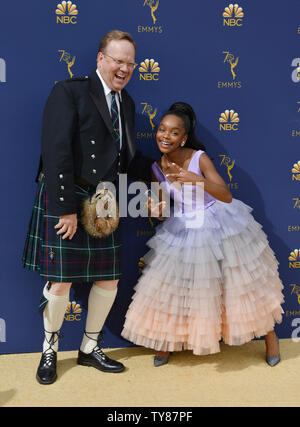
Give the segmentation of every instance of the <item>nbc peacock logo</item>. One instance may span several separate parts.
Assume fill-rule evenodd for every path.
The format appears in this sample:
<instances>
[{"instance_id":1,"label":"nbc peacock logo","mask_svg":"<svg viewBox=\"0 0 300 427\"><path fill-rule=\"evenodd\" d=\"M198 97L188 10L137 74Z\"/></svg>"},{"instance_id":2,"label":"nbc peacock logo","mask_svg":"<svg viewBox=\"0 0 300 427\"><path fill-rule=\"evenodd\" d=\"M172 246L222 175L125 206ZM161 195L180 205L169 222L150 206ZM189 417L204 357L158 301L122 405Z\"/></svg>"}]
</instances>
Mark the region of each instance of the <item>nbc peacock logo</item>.
<instances>
[{"instance_id":1,"label":"nbc peacock logo","mask_svg":"<svg viewBox=\"0 0 300 427\"><path fill-rule=\"evenodd\" d=\"M146 265L146 263L144 259L145 258L140 258L138 264L138 270L139 274L142 274L143 270Z\"/></svg>"},{"instance_id":2,"label":"nbc peacock logo","mask_svg":"<svg viewBox=\"0 0 300 427\"><path fill-rule=\"evenodd\" d=\"M290 252L290 254L288 258L289 262L289 268L297 269L300 268L300 250L298 249L294 249L294 250Z\"/></svg>"},{"instance_id":3,"label":"nbc peacock logo","mask_svg":"<svg viewBox=\"0 0 300 427\"><path fill-rule=\"evenodd\" d=\"M63 1L57 5L57 9L55 10L56 18L56 23L69 24L76 24L77 22L77 17L78 13L77 6L70 1Z\"/></svg>"},{"instance_id":4,"label":"nbc peacock logo","mask_svg":"<svg viewBox=\"0 0 300 427\"><path fill-rule=\"evenodd\" d=\"M76 301L73 301L68 303L68 306L66 310L65 316L65 320L70 321L79 321L81 320L81 316L82 310L80 304L76 303Z\"/></svg>"},{"instance_id":5,"label":"nbc peacock logo","mask_svg":"<svg viewBox=\"0 0 300 427\"><path fill-rule=\"evenodd\" d=\"M225 8L222 15L223 17L223 26L227 26L232 27L238 26L239 27L243 25L243 21L244 15L243 8L241 7L237 4L229 4L229 6Z\"/></svg>"},{"instance_id":6,"label":"nbc peacock logo","mask_svg":"<svg viewBox=\"0 0 300 427\"><path fill-rule=\"evenodd\" d=\"M219 130L222 131L237 131L238 129L238 125L240 121L238 113L233 110L234 109L228 110L228 109L221 113L221 114L219 118Z\"/></svg>"},{"instance_id":7,"label":"nbc peacock logo","mask_svg":"<svg viewBox=\"0 0 300 427\"><path fill-rule=\"evenodd\" d=\"M139 78L140 80L151 81L158 81L159 79L159 74L160 70L159 63L153 59L146 59L140 63L139 71L140 73Z\"/></svg>"},{"instance_id":8,"label":"nbc peacock logo","mask_svg":"<svg viewBox=\"0 0 300 427\"><path fill-rule=\"evenodd\" d=\"M292 181L300 181L300 159L298 162L293 165L292 170Z\"/></svg>"}]
</instances>

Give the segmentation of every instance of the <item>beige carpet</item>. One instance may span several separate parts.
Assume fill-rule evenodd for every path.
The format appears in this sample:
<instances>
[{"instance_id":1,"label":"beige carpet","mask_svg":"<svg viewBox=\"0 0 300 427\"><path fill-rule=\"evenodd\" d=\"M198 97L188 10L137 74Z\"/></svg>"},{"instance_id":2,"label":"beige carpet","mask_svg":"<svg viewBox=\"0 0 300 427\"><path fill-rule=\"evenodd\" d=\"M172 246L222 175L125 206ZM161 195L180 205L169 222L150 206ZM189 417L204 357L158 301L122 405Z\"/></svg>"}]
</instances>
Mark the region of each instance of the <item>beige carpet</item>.
<instances>
[{"instance_id":1,"label":"beige carpet","mask_svg":"<svg viewBox=\"0 0 300 427\"><path fill-rule=\"evenodd\" d=\"M123 373L115 374L103 373L94 369L77 365L76 360L77 352L59 352L58 379L54 384L46 386L36 383L35 374L40 358L40 353L11 355L0 355L0 405L9 407L24 406L82 406L115 407L155 407L244 406L300 406L300 344L286 339L280 341L281 356L282 360L276 367L270 368L265 361L265 346L263 341L254 341L239 347L222 346L221 354L206 356L195 356L189 351L174 353L167 366L153 368L153 351L138 347L105 350L107 355L123 362L127 368Z\"/></svg>"}]
</instances>

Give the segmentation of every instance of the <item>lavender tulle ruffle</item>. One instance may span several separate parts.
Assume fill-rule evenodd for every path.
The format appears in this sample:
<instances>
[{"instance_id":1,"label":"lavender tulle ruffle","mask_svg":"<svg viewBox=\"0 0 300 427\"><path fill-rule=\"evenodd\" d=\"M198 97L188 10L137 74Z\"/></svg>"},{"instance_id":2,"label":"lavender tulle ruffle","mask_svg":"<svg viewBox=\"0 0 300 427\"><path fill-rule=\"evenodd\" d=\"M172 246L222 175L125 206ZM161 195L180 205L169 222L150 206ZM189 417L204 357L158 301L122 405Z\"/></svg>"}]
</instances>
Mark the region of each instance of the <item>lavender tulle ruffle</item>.
<instances>
[{"instance_id":1,"label":"lavender tulle ruffle","mask_svg":"<svg viewBox=\"0 0 300 427\"><path fill-rule=\"evenodd\" d=\"M188 349L199 355L220 352L219 342L222 338L225 343L232 345L240 345L265 334L273 329L276 322L280 323L282 319L283 286L278 275L278 263L260 224L256 222L251 213L252 209L241 201L233 199L230 204L217 201L205 209L203 225L195 228L186 228L186 222L190 217L184 214L181 218L171 217L156 228L156 233L147 243L151 250L144 256L146 266L135 288L135 293L127 313L122 336L136 344L162 351L177 351Z\"/></svg>"}]
</instances>

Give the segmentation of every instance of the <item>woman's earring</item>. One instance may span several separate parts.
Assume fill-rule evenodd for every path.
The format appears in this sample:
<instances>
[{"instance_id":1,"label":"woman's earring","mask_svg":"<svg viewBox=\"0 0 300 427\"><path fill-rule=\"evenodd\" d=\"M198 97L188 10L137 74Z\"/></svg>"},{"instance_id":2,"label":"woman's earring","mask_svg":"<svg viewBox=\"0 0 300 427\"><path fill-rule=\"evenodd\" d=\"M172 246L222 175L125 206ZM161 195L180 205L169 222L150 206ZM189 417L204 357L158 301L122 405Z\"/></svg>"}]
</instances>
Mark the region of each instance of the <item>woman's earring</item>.
<instances>
[{"instance_id":1,"label":"woman's earring","mask_svg":"<svg viewBox=\"0 0 300 427\"><path fill-rule=\"evenodd\" d=\"M179 145L182 147L184 146L186 141L181 141L183 142Z\"/></svg>"}]
</instances>

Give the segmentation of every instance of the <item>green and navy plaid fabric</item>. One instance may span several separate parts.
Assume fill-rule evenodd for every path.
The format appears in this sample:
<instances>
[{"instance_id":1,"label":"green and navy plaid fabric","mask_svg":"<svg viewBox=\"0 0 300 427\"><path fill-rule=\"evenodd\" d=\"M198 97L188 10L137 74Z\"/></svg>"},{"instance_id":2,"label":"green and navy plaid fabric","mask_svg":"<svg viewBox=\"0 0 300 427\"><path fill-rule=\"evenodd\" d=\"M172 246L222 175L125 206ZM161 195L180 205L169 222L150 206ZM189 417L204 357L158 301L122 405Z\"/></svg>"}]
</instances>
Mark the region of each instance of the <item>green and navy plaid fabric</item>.
<instances>
[{"instance_id":1,"label":"green and navy plaid fabric","mask_svg":"<svg viewBox=\"0 0 300 427\"><path fill-rule=\"evenodd\" d=\"M58 216L51 215L49 208L49 202L44 182L39 182L38 187L28 231L23 256L23 265L25 269L38 271L41 277L47 281L66 282L91 282L105 280L116 280L120 278L120 253L121 249L119 228L109 236L103 239L94 238L89 235L83 228L80 221L80 213L82 200L92 194L79 186L76 186L76 195L78 202L78 218L79 218L77 230L72 240L67 239L63 240L60 236L56 234L58 230L53 227L60 221Z\"/></svg>"},{"instance_id":2,"label":"green and navy plaid fabric","mask_svg":"<svg viewBox=\"0 0 300 427\"><path fill-rule=\"evenodd\" d=\"M111 115L114 131L115 135L115 139L117 146L118 150L120 150L120 134L119 117L119 113L117 104L116 99L116 93L115 91L111 91L112 100L111 107Z\"/></svg>"}]
</instances>

